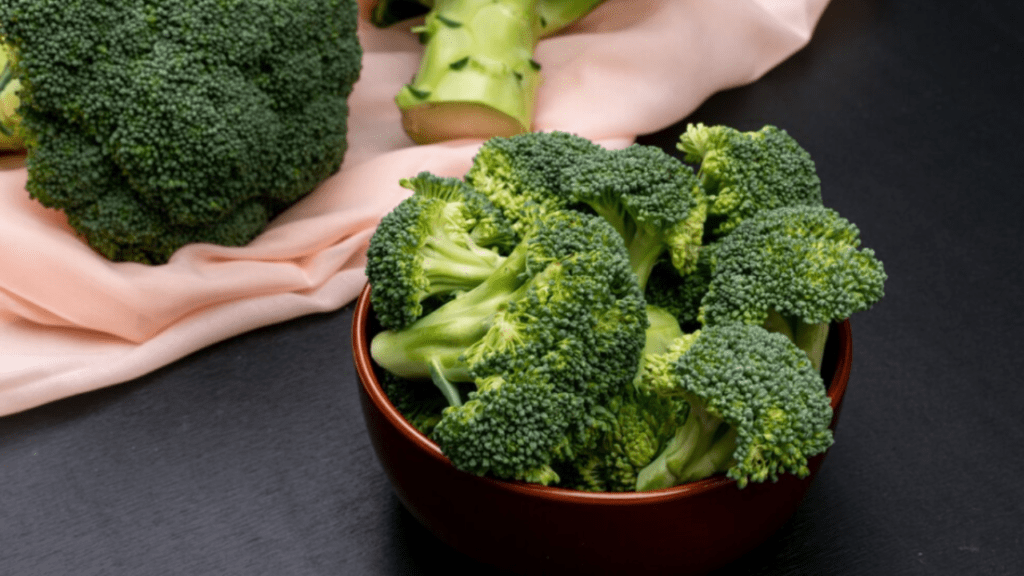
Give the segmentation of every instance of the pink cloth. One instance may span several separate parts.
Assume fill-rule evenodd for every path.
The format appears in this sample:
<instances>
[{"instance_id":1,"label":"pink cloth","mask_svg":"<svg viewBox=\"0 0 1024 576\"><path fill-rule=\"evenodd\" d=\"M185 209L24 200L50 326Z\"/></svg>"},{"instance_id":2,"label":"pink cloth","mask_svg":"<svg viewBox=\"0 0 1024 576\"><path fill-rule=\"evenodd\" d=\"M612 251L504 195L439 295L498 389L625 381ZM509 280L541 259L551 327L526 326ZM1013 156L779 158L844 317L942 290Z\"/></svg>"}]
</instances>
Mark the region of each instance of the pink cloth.
<instances>
[{"instance_id":1,"label":"pink cloth","mask_svg":"<svg viewBox=\"0 0 1024 576\"><path fill-rule=\"evenodd\" d=\"M365 52L362 75L351 96L350 147L341 170L277 219L248 246L231 248L200 244L185 246L162 267L110 262L92 252L72 232L62 214L31 201L24 190L26 171L17 160L7 156L0 168L0 416L22 411L51 401L133 379L225 338L310 313L335 310L352 301L365 283L363 268L367 243L379 219L407 194L396 181L425 169L440 175L462 176L480 142L474 140L416 147L404 134L392 96L415 73L421 48L405 24L379 31L365 22L370 0L361 1L361 39ZM626 146L638 135L657 131L683 119L714 92L752 82L806 43L829 0L608 0L582 21L538 45L536 58L543 66L544 82L539 91L534 130L567 130L614 148Z\"/></svg>"}]
</instances>

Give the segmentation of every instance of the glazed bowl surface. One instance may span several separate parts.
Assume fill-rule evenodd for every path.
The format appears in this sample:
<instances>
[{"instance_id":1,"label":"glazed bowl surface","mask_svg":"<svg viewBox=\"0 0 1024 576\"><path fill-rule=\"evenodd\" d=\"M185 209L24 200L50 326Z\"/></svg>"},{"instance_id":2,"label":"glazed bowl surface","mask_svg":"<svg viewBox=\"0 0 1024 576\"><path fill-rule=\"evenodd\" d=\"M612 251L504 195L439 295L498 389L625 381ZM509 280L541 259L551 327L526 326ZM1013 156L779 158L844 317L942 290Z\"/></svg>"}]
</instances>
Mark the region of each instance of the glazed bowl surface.
<instances>
[{"instance_id":1,"label":"glazed bowl surface","mask_svg":"<svg viewBox=\"0 0 1024 576\"><path fill-rule=\"evenodd\" d=\"M352 343L362 408L372 445L397 497L412 515L444 542L468 556L501 569L522 574L703 574L731 563L762 543L792 516L828 453L810 459L810 475L802 479L788 474L775 483L751 484L742 489L722 475L657 491L624 493L593 493L476 476L455 469L437 445L409 424L388 400L381 387L368 347L374 334L380 330L373 314L367 285L358 299L354 310ZM832 429L836 428L850 373L852 357L852 340L849 321L831 325L822 370L833 410Z\"/></svg>"}]
</instances>

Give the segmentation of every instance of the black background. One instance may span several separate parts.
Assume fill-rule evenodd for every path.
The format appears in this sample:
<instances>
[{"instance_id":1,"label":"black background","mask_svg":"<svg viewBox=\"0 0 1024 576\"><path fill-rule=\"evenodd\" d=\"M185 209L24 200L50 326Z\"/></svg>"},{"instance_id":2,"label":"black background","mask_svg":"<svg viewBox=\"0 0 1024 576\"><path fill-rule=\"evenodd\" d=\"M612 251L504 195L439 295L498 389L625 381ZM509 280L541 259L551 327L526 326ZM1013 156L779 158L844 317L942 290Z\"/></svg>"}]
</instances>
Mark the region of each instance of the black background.
<instances>
[{"instance_id":1,"label":"black background","mask_svg":"<svg viewBox=\"0 0 1024 576\"><path fill-rule=\"evenodd\" d=\"M681 123L640 141L672 149L686 122L721 123L749 130L771 123L786 129L812 153L820 172L825 202L861 227L864 244L875 249L890 274L885 300L853 319L854 367L835 445L797 514L774 538L721 574L937 575L1007 575L1024 573L1024 386L1021 382L1024 182L1023 6L1015 0L971 2L832 0L810 45L751 86L721 92ZM352 312L350 307L261 329L218 344L135 381L0 419L0 575L412 575L445 570L492 572L441 544L406 513L392 493L370 446L359 409L349 336Z\"/></svg>"}]
</instances>

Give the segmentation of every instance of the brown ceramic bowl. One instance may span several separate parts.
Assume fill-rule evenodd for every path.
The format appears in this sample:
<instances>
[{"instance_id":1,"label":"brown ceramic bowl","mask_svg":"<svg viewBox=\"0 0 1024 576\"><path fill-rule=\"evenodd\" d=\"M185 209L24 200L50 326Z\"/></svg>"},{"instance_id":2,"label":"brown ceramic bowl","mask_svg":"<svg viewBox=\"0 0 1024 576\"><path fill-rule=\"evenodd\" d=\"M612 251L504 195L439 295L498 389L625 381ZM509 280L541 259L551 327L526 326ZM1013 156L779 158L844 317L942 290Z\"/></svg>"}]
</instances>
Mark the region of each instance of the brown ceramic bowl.
<instances>
[{"instance_id":1,"label":"brown ceramic bowl","mask_svg":"<svg viewBox=\"0 0 1024 576\"><path fill-rule=\"evenodd\" d=\"M811 475L803 479L787 475L775 483L752 484L741 490L732 480L719 476L657 491L633 493L594 493L479 477L455 469L438 446L411 426L391 404L380 387L369 352L369 341L379 328L371 311L368 286L358 299L353 319L353 347L363 412L374 449L401 503L438 538L466 555L501 569L528 574L634 574L639 572L698 575L726 565L761 544L793 514L822 463L825 453L811 459ZM835 429L851 368L852 348L849 321L832 325L822 368L834 412L832 425Z\"/></svg>"}]
</instances>

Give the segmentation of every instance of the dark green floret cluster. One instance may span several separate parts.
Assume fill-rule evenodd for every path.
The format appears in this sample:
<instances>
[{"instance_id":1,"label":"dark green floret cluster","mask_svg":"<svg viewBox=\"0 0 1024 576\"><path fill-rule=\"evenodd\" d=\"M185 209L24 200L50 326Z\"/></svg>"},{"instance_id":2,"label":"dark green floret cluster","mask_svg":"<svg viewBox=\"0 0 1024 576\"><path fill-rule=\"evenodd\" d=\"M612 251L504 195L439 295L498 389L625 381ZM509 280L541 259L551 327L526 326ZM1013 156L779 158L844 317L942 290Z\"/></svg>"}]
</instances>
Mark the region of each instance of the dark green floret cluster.
<instances>
[{"instance_id":1,"label":"dark green floret cluster","mask_svg":"<svg viewBox=\"0 0 1024 576\"><path fill-rule=\"evenodd\" d=\"M724 473L740 486L809 473L809 459L830 447L832 411L819 366L830 324L867 309L882 297L885 273L871 249L860 248L859 229L822 204L813 163L788 135L772 126L747 134L724 127L690 127L682 142L701 142L705 163L694 164L654 147L638 145L613 151L566 132L529 133L485 141L464 178L440 178L426 173L402 181L412 194L384 219L371 240L367 269L373 305L383 329L372 337L371 352L389 397L406 417L437 443L455 466L470 473L592 491L652 490ZM749 152L737 139L755 141L760 152ZM734 175L726 187L709 173ZM713 152L715 138L733 145Z\"/></svg>"},{"instance_id":2,"label":"dark green floret cluster","mask_svg":"<svg viewBox=\"0 0 1024 576\"><path fill-rule=\"evenodd\" d=\"M362 52L356 34L357 3L353 0L133 0L114 2L69 2L58 0L13 0L0 5L0 34L15 53L15 70L21 83L20 129L28 152L28 192L44 205L64 211L71 226L100 254L113 260L160 264L183 244L197 242L242 246L263 230L270 219L301 198L339 168L347 148L348 95L360 72Z\"/></svg>"}]
</instances>

